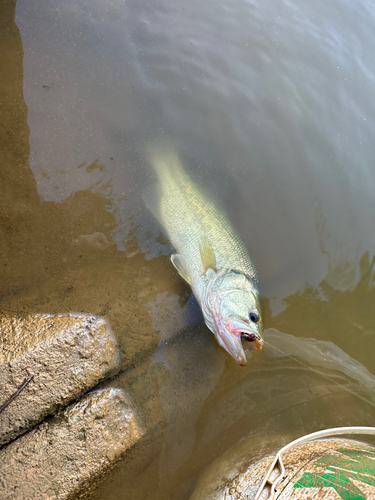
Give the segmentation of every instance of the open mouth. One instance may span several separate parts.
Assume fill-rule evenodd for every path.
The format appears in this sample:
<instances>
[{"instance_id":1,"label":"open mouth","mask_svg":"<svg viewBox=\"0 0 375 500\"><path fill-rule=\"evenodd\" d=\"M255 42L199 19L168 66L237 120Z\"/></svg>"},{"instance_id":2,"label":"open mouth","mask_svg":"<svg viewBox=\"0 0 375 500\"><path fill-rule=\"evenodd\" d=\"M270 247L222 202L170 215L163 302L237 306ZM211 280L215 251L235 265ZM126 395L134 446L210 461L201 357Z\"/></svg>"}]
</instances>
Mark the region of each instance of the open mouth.
<instances>
[{"instance_id":1,"label":"open mouth","mask_svg":"<svg viewBox=\"0 0 375 500\"><path fill-rule=\"evenodd\" d=\"M262 349L263 345L263 340L257 335L255 333L241 332L241 339L245 340L249 342L255 342L255 345L252 346L252 349L258 350Z\"/></svg>"},{"instance_id":2,"label":"open mouth","mask_svg":"<svg viewBox=\"0 0 375 500\"><path fill-rule=\"evenodd\" d=\"M246 365L247 361L242 340L246 340L250 343L249 348L252 350L261 350L263 346L263 340L259 333L252 330L246 321L239 318L230 318L224 326L222 321L217 321L217 333L214 332L220 345L242 366Z\"/></svg>"}]
</instances>

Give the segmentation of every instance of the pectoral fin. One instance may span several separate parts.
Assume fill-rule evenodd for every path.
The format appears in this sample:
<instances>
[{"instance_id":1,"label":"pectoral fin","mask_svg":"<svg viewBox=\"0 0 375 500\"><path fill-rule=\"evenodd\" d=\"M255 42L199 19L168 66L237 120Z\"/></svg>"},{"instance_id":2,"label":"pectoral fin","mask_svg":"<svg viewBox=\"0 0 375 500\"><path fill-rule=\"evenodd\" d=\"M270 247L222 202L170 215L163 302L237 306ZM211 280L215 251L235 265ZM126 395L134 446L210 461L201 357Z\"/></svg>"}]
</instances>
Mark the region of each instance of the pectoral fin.
<instances>
[{"instance_id":1,"label":"pectoral fin","mask_svg":"<svg viewBox=\"0 0 375 500\"><path fill-rule=\"evenodd\" d=\"M172 254L171 259L172 263L177 270L181 277L184 279L191 285L191 277L187 269L185 260L184 259L181 255L177 254Z\"/></svg>"},{"instance_id":2,"label":"pectoral fin","mask_svg":"<svg viewBox=\"0 0 375 500\"><path fill-rule=\"evenodd\" d=\"M214 252L210 243L207 238L202 238L199 243L199 246L201 258L203 269L204 274L206 274L207 270L211 268L211 269L216 270L216 260Z\"/></svg>"}]
</instances>

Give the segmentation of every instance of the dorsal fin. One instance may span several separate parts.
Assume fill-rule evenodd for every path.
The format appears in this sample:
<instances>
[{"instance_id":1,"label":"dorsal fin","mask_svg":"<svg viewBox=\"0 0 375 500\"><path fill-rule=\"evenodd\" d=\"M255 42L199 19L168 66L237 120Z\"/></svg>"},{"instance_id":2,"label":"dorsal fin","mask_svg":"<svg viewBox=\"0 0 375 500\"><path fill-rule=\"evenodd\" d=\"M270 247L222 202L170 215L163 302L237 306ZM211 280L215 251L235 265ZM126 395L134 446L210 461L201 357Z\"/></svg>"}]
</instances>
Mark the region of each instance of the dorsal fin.
<instances>
[{"instance_id":1,"label":"dorsal fin","mask_svg":"<svg viewBox=\"0 0 375 500\"><path fill-rule=\"evenodd\" d=\"M212 247L210 243L207 238L208 237L202 237L199 243L199 247L204 274L206 274L207 270L211 268L211 269L216 270L216 260L214 252Z\"/></svg>"},{"instance_id":2,"label":"dorsal fin","mask_svg":"<svg viewBox=\"0 0 375 500\"><path fill-rule=\"evenodd\" d=\"M183 257L179 254L172 254L171 259L172 263L177 270L181 277L183 277L191 286L191 277L187 269L186 263Z\"/></svg>"}]
</instances>

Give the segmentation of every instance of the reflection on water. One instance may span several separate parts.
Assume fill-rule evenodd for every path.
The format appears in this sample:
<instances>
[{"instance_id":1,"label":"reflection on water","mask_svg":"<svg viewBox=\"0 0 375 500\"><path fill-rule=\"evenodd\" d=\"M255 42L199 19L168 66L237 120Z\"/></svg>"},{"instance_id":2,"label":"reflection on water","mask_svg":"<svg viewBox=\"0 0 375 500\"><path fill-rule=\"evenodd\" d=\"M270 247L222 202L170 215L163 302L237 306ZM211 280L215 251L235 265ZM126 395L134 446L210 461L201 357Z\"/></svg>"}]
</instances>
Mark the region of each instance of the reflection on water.
<instances>
[{"instance_id":1,"label":"reflection on water","mask_svg":"<svg viewBox=\"0 0 375 500\"><path fill-rule=\"evenodd\" d=\"M148 141L165 138L177 145L190 176L208 188L220 200L251 250L259 271L263 290L275 312L282 310L282 300L308 283L315 287L333 270L344 264L338 285L352 286L359 275L359 259L368 250L372 261L375 245L374 218L373 132L374 100L373 8L363 0L354 4L341 0L335 0L336 9L317 0L304 4L273 0L249 2L202 2L127 0L80 2L73 0L36 3L18 0L16 17L24 46L24 90L30 129L30 164L37 182L38 191L43 199L61 201L77 190L110 185L116 224L112 234L121 249L130 229L135 226L139 245L151 257L167 250L155 242L158 229L143 205L141 193L151 174L144 161L143 152ZM95 161L107 168L87 171L77 165L92 165Z\"/></svg>"},{"instance_id":2,"label":"reflection on water","mask_svg":"<svg viewBox=\"0 0 375 500\"><path fill-rule=\"evenodd\" d=\"M0 29L3 62L8 71L1 72L1 93L0 304L0 314L80 311L106 315L120 344L124 371L113 383L130 391L148 429L147 440L110 475L95 499L187 499L204 469L241 439L255 460L277 445L311 431L337 425L372 425L374 413L375 261L373 142L375 110L373 8L367 3L335 0L331 5L315 0L307 4L274 1L202 2L124 0L84 2L48 0L36 3L20 0L1 4ZM220 201L253 254L261 278L268 341L287 355L268 347L255 353L245 369L237 366L222 352L203 324L197 303L168 260L171 246L141 202L142 189L153 180L142 154L148 142L165 138L177 145L189 174Z\"/></svg>"},{"instance_id":3,"label":"reflection on water","mask_svg":"<svg viewBox=\"0 0 375 500\"><path fill-rule=\"evenodd\" d=\"M273 329L269 329L267 336L267 343L271 350L273 356L280 357L287 356L294 360L298 357L297 362L306 368L313 369L305 364L307 363L316 367L321 367L342 372L347 376L359 382L360 384L369 389L371 400L375 401L375 377L362 365L339 348L332 342L313 339L302 339L289 334L282 333ZM305 360L302 363L301 359Z\"/></svg>"},{"instance_id":4,"label":"reflection on water","mask_svg":"<svg viewBox=\"0 0 375 500\"><path fill-rule=\"evenodd\" d=\"M323 340L330 340L366 366L370 371L375 372L375 360L373 354L375 338L375 313L373 305L375 298L375 259L370 260L367 251L360 260L359 265L360 273L353 288L343 290L332 285L332 276L337 276L337 282L341 275L342 268L349 268L353 265L349 262L344 262L336 269L331 269L329 279L324 279L317 287L305 286L303 290L285 299L284 304L285 309L274 317L268 317L267 325L292 334L296 336L311 337Z\"/></svg>"}]
</instances>

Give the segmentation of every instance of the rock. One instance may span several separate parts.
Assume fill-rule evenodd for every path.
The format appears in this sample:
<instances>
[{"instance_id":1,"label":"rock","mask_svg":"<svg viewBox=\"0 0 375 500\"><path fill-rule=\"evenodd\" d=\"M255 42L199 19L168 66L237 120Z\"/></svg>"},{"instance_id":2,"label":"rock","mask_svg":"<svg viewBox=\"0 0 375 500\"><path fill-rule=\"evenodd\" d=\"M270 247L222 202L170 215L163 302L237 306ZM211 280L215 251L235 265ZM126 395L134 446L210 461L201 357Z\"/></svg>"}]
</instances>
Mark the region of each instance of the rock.
<instances>
[{"instance_id":1,"label":"rock","mask_svg":"<svg viewBox=\"0 0 375 500\"><path fill-rule=\"evenodd\" d=\"M115 338L107 321L97 316L73 313L65 315L36 315L21 319L6 317L0 319L0 406L6 402L11 395L15 393L25 379L33 378L27 386L0 414L0 446L12 440L38 423L44 418L80 396L106 378L117 373L120 367L120 360Z\"/></svg>"},{"instance_id":2,"label":"rock","mask_svg":"<svg viewBox=\"0 0 375 500\"><path fill-rule=\"evenodd\" d=\"M111 388L90 393L54 416L47 419L37 427L1 449L0 454L0 498L11 500L29 500L36 499L51 500L86 497L96 486L103 474L109 470L143 435L143 428L137 413L129 396L124 390Z\"/></svg>"}]
</instances>

